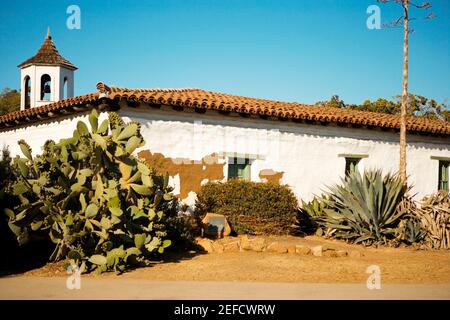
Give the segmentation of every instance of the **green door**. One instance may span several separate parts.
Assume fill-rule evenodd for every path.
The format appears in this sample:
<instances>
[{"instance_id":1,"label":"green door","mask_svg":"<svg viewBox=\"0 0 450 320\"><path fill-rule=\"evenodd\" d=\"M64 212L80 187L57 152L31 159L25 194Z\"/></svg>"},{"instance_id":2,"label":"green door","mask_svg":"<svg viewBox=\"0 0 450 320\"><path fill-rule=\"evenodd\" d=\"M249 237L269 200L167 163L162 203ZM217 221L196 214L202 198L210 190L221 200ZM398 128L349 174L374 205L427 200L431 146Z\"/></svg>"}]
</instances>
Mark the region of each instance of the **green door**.
<instances>
[{"instance_id":1,"label":"green door","mask_svg":"<svg viewBox=\"0 0 450 320\"><path fill-rule=\"evenodd\" d=\"M438 189L441 190L449 191L449 171L450 161L439 161L439 184Z\"/></svg>"}]
</instances>

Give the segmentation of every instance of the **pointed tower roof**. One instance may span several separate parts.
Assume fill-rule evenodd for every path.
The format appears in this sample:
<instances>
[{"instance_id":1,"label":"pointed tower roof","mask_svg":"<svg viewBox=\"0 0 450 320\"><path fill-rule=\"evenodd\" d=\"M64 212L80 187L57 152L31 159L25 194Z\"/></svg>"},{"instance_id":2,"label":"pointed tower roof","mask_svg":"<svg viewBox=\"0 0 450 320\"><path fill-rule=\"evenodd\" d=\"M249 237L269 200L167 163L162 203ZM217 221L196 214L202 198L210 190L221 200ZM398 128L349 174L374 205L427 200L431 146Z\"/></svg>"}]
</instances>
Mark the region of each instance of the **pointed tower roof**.
<instances>
[{"instance_id":1,"label":"pointed tower roof","mask_svg":"<svg viewBox=\"0 0 450 320\"><path fill-rule=\"evenodd\" d=\"M18 65L19 68L23 68L32 65L51 65L62 66L72 70L76 70L78 68L69 61L62 57L56 48L51 36L50 32L50 28L49 26L46 37L42 45L36 54L32 57Z\"/></svg>"}]
</instances>

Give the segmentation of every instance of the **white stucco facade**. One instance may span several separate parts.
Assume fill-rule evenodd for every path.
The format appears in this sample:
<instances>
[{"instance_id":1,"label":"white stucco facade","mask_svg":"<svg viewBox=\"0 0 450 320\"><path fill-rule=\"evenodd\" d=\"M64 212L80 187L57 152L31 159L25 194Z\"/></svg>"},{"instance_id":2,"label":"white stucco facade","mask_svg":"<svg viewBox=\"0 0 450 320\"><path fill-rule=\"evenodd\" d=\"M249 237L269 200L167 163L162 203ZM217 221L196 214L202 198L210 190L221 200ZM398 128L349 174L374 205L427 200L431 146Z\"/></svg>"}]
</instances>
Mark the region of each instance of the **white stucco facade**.
<instances>
[{"instance_id":1,"label":"white stucco facade","mask_svg":"<svg viewBox=\"0 0 450 320\"><path fill-rule=\"evenodd\" d=\"M178 112L168 108L156 109L148 108L122 108L118 113L126 120L138 120L142 125L141 132L146 142L145 146L140 149L162 154L167 158L181 158L199 161L203 158L214 153L219 154L219 162L224 164L223 173L226 180L228 159L233 156L249 158L251 164L250 171L251 181L260 181L259 173L266 168L283 173L280 182L290 186L299 199L307 201L330 185L340 181L345 173L345 156L356 155L362 157L358 165L360 170L380 168L385 172L395 172L398 167L399 147L397 134L385 131L302 124L288 122L243 118L237 115L224 116L212 111L201 115L194 112ZM450 159L450 139L427 136L408 135L407 160L407 171L413 194L417 200L438 190L438 158ZM27 141L35 153L40 153L40 148L47 139L57 140L71 136L78 120L88 120L86 115L48 121L0 132L0 145L8 145L12 155L20 154L20 149L16 142L20 139ZM175 188L175 194L179 189L180 177L175 175L169 180ZM191 192L185 200L188 204L192 204L196 196Z\"/></svg>"}]
</instances>

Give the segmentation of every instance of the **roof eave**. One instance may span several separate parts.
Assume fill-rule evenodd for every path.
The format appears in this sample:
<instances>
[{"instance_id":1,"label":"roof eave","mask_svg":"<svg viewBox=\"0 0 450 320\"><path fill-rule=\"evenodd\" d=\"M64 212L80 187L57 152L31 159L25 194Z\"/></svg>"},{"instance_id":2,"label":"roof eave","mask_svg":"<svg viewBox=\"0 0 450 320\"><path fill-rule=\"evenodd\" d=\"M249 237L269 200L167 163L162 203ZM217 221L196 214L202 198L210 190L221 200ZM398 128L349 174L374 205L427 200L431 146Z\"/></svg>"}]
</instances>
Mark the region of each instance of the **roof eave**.
<instances>
[{"instance_id":1,"label":"roof eave","mask_svg":"<svg viewBox=\"0 0 450 320\"><path fill-rule=\"evenodd\" d=\"M25 62L20 64L17 67L21 69L23 69L33 65L40 66L58 66L63 67L67 69L73 70L77 70L78 69L76 66L72 65L65 64L59 63L30 63L32 62L28 63Z\"/></svg>"},{"instance_id":2,"label":"roof eave","mask_svg":"<svg viewBox=\"0 0 450 320\"><path fill-rule=\"evenodd\" d=\"M302 122L308 124L335 124L339 126L369 129L394 130L399 130L399 116L386 115L370 112L347 110L342 111L300 104L286 103L268 100L237 96L195 89L137 89L110 87L100 81L97 85L97 93L65 99L51 104L6 115L0 117L0 129L9 123L13 126L17 121L26 120L30 114L37 115L52 110L70 109L78 105L86 103L102 106L103 110L108 104L113 110L120 108L119 101L128 100L128 105L135 106L143 104L154 105L166 105L174 108L189 109L196 111L209 110L220 112L235 112L241 115L262 116L268 119L291 120L295 122ZM407 131L414 134L421 134L445 137L450 137L450 123L431 120L416 119L410 118L408 122Z\"/></svg>"}]
</instances>

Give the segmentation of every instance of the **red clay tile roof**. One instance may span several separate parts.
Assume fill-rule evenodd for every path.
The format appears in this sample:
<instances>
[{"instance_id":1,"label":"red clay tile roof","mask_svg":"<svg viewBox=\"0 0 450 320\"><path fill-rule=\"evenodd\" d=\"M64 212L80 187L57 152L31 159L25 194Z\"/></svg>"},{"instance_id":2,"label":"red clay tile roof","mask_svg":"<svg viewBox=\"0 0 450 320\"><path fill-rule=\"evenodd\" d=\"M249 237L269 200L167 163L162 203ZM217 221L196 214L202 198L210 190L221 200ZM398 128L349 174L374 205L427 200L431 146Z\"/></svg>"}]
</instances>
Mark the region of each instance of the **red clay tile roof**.
<instances>
[{"instance_id":1,"label":"red clay tile roof","mask_svg":"<svg viewBox=\"0 0 450 320\"><path fill-rule=\"evenodd\" d=\"M306 121L375 127L390 129L400 129L400 117L396 115L317 106L303 104L252 98L227 94L212 92L199 89L136 89L109 87L102 83L98 83L97 88L100 92L105 94L111 99L124 99L138 101L153 104L161 104L210 110L229 111L247 114L251 114ZM408 117L407 131L416 132L450 135L450 123L441 121L422 118Z\"/></svg>"},{"instance_id":2,"label":"red clay tile roof","mask_svg":"<svg viewBox=\"0 0 450 320\"><path fill-rule=\"evenodd\" d=\"M45 39L42 45L36 54L32 57L18 65L19 68L24 68L30 65L56 65L65 67L72 70L78 69L69 61L62 57L56 48L54 43L50 34L50 30L49 30Z\"/></svg>"},{"instance_id":3,"label":"red clay tile roof","mask_svg":"<svg viewBox=\"0 0 450 320\"><path fill-rule=\"evenodd\" d=\"M55 102L42 106L13 112L0 116L0 129L7 127L14 127L21 124L27 124L31 122L37 122L44 119L79 111L81 109L86 110L82 107L89 103L97 102L99 99L99 93L92 93L90 94L84 95L66 99Z\"/></svg>"},{"instance_id":4,"label":"red clay tile roof","mask_svg":"<svg viewBox=\"0 0 450 320\"><path fill-rule=\"evenodd\" d=\"M79 112L77 106L89 104L93 106L100 104L104 105L114 101L125 100L131 102L141 102L153 105L166 105L180 108L190 108L198 111L205 110L212 110L238 113L263 117L272 117L282 119L289 119L300 122L315 123L332 123L345 126L351 126L399 130L400 126L400 116L394 115L344 109L322 107L303 104L252 98L214 92L197 89L137 89L110 87L101 82L96 85L100 93L95 93L63 100L40 107L12 113L0 117L0 128L13 127L24 122L35 121L50 116L55 116L59 113ZM407 130L412 133L418 133L450 136L450 123L436 120L431 120L420 118L408 117Z\"/></svg>"}]
</instances>

